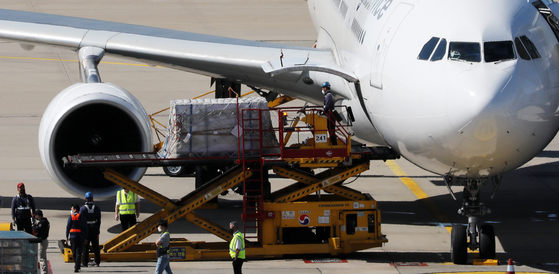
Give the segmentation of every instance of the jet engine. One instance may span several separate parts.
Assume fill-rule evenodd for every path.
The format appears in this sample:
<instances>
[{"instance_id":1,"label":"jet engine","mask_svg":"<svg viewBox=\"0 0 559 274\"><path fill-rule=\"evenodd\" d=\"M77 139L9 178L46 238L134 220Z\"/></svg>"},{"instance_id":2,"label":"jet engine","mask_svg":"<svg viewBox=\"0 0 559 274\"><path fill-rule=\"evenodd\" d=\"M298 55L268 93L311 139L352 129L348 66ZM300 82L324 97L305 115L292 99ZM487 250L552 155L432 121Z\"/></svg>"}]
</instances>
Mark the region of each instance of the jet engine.
<instances>
[{"instance_id":1,"label":"jet engine","mask_svg":"<svg viewBox=\"0 0 559 274\"><path fill-rule=\"evenodd\" d=\"M39 133L39 147L42 160L50 175L57 184L68 192L82 198L87 191L93 192L97 200L106 199L114 195L121 188L105 178L100 169L67 169L63 167L62 157L84 153L143 152L152 150L152 134L148 116L141 104L132 94L120 87L110 83L78 83L67 88L60 93L51 101L42 118ZM147 168L118 167L113 169L137 182L144 174Z\"/></svg>"}]
</instances>

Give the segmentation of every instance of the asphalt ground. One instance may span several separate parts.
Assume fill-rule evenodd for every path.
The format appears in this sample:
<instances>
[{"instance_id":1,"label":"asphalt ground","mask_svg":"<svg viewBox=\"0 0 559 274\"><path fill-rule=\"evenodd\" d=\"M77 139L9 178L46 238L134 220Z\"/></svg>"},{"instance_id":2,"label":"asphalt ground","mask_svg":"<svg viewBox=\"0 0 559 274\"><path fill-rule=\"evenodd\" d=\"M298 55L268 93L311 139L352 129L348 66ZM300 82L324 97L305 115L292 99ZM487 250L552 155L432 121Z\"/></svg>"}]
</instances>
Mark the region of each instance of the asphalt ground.
<instances>
[{"instance_id":1,"label":"asphalt ground","mask_svg":"<svg viewBox=\"0 0 559 274\"><path fill-rule=\"evenodd\" d=\"M382 211L382 230L389 240L384 246L345 256L346 263L305 263L304 259L325 257L306 256L269 260L251 260L244 265L244 273L429 273L506 272L505 262L511 257L516 263L515 272L557 273L559 269L559 224L557 218L559 211L559 139L555 139L544 151L522 167L506 175L494 198L490 200L492 185L482 188L482 197L492 212L480 221L494 224L497 240L497 255L501 266L454 265L450 263L450 234L447 228L451 223L466 223L466 218L457 214L461 198L461 188L453 187L458 201L453 200L440 177L425 171L402 159L392 162L371 162L371 168L347 186L370 194L377 200ZM62 239L71 203L83 203L83 199L68 194L54 183L43 166L39 156L37 135L42 112L58 92L79 81L76 53L47 47L37 47L31 52L23 50L18 44L0 43L0 194L4 205L0 212L0 222L10 221L9 203L17 193L16 184L24 181L28 192L35 197L37 205L51 222L48 256L53 273L72 273L73 265L64 263L56 241ZM171 0L165 1L132 0L114 1L18 1L0 2L0 8L42 12L122 22L246 39L311 46L316 38L316 32L310 20L305 1L294 0L240 1L236 0L188 1ZM133 93L143 104L149 114L168 107L170 99L192 98L211 90L209 78L106 56L99 67L103 81L118 84ZM150 168L141 182L170 198L177 199L194 189L194 177L168 178L160 168ZM225 227L231 220L240 218L241 198L237 193L221 197L219 210L199 210L198 213ZM171 262L174 273L232 273L230 261L204 261L200 262ZM103 262L99 268L84 268L81 272L104 273L126 272L147 273L155 271L155 262ZM195 241L220 241L217 237L183 220L170 224L172 236ZM96 202L103 212L101 243L111 239L120 232L120 226L114 219L114 200ZM141 200L141 221L159 209L145 200ZM282 179L272 179L273 189L288 185L290 181ZM157 236L151 235L145 241L154 242ZM163 113L160 121L167 121Z\"/></svg>"}]
</instances>

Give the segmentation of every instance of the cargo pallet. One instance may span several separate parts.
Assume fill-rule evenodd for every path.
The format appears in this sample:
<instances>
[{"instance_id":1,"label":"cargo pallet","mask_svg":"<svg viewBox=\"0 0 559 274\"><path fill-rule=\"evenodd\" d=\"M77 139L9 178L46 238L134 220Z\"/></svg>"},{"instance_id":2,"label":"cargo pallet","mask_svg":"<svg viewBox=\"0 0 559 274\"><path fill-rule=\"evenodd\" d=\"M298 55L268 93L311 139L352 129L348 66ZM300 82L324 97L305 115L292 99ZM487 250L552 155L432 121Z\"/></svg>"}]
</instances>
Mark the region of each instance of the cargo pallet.
<instances>
[{"instance_id":1,"label":"cargo pallet","mask_svg":"<svg viewBox=\"0 0 559 274\"><path fill-rule=\"evenodd\" d=\"M240 119L238 153L237 157L185 158L165 159L154 153L83 154L65 157L63 162L67 168L102 168L107 179L134 192L161 207L160 211L101 245L101 260L106 261L136 261L155 260L155 243L139 243L144 239L157 231L158 220L165 219L170 224L181 217L222 239L222 242L191 241L184 239L172 239L171 244L171 260L176 261L229 259L228 245L232 235L227 229L193 212L229 189L240 186L243 196L243 212L241 216L246 244L246 254L248 258L277 258L286 255L319 254L340 255L380 246L389 240L381 233L381 216L375 200L369 195L343 185L344 181L369 169L369 161L374 160L384 160L400 158L398 154L388 147L371 147L351 144L351 134L346 130L351 124L351 119L345 124L336 121L337 145L332 145L327 127L327 118L321 115L319 107L300 108L243 109L238 112ZM203 184L177 201L172 200L114 171L112 167L125 166L146 167L211 164L224 163L232 166L227 171ZM271 192L268 177L269 170L282 177L295 180L290 186ZM276 125L266 130L262 124L262 114L268 111L277 117ZM65 261L69 262L73 260L70 247L61 239L59 245ZM270 146L263 143L263 135L267 132L277 136L278 142ZM294 134L311 136L304 142L291 142ZM247 234L247 229L256 233Z\"/></svg>"}]
</instances>

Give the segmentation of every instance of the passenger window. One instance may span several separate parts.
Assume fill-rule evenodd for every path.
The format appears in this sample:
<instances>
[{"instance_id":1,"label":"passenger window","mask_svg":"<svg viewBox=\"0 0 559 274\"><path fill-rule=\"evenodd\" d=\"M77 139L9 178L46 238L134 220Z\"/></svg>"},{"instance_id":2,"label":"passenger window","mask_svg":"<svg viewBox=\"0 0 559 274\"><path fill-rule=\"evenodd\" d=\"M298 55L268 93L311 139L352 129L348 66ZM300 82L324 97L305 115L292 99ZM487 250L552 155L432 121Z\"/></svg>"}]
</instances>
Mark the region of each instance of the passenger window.
<instances>
[{"instance_id":1,"label":"passenger window","mask_svg":"<svg viewBox=\"0 0 559 274\"><path fill-rule=\"evenodd\" d=\"M497 42L484 42L484 58L486 62L495 62L500 61L511 60L515 59L515 55L512 41L501 41Z\"/></svg>"},{"instance_id":2,"label":"passenger window","mask_svg":"<svg viewBox=\"0 0 559 274\"><path fill-rule=\"evenodd\" d=\"M523 43L532 59L535 59L540 58L540 55L535 46L530 39L525 36L521 36L520 38L522 42Z\"/></svg>"},{"instance_id":3,"label":"passenger window","mask_svg":"<svg viewBox=\"0 0 559 274\"><path fill-rule=\"evenodd\" d=\"M451 60L458 60L470 62L481 62L481 56L480 52L481 52L479 43L465 42L450 42L449 47L449 51L448 58Z\"/></svg>"},{"instance_id":4,"label":"passenger window","mask_svg":"<svg viewBox=\"0 0 559 274\"><path fill-rule=\"evenodd\" d=\"M418 57L416 57L420 60L428 60L437 44L440 38L436 37L432 37L423 47Z\"/></svg>"},{"instance_id":5,"label":"passenger window","mask_svg":"<svg viewBox=\"0 0 559 274\"><path fill-rule=\"evenodd\" d=\"M525 48L520 41L519 37L515 38L515 44L519 55L521 59L527 60L531 60L531 59Z\"/></svg>"},{"instance_id":6,"label":"passenger window","mask_svg":"<svg viewBox=\"0 0 559 274\"><path fill-rule=\"evenodd\" d=\"M431 61L436 61L441 60L444 58L446 51L446 46L447 44L446 39L442 39L437 47L437 48L434 53L430 60Z\"/></svg>"}]
</instances>

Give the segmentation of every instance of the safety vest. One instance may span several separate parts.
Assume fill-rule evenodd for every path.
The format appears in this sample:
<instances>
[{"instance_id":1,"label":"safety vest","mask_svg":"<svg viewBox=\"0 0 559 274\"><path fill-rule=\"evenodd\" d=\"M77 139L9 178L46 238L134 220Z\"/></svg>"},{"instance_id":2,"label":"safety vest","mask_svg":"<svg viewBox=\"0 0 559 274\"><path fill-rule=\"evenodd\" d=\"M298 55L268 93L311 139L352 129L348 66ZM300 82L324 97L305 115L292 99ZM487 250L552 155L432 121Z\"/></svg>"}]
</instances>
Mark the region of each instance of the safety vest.
<instances>
[{"instance_id":1,"label":"safety vest","mask_svg":"<svg viewBox=\"0 0 559 274\"><path fill-rule=\"evenodd\" d=\"M170 249L169 244L170 246L170 241L168 246L164 248L162 245L157 247L156 256L159 257L163 256L164 255L169 254ZM166 231L161 234L169 234L169 233L166 229Z\"/></svg>"},{"instance_id":2,"label":"safety vest","mask_svg":"<svg viewBox=\"0 0 559 274\"><path fill-rule=\"evenodd\" d=\"M31 218L31 207L28 205L30 204L29 197L28 195L25 195L25 199L19 195L17 195L17 202L18 206L16 209L16 217L19 218Z\"/></svg>"},{"instance_id":3,"label":"safety vest","mask_svg":"<svg viewBox=\"0 0 559 274\"><path fill-rule=\"evenodd\" d=\"M119 214L124 215L131 214L135 214L136 212L135 204L137 203L137 195L134 193L130 191L128 195L125 194L124 190L121 190L116 193L119 197Z\"/></svg>"},{"instance_id":4,"label":"safety vest","mask_svg":"<svg viewBox=\"0 0 559 274\"><path fill-rule=\"evenodd\" d=\"M245 245L244 238L241 232L239 231L237 231L233 236L233 237L230 243L229 249L231 258L233 258L235 257L237 241L240 241L241 243L241 248L238 255L238 258L243 259L245 259Z\"/></svg>"},{"instance_id":5,"label":"safety vest","mask_svg":"<svg viewBox=\"0 0 559 274\"><path fill-rule=\"evenodd\" d=\"M95 205L90 205L92 206L91 209L87 203L85 206L85 207L87 210L86 218L87 220L87 224L92 226L97 224L98 220L94 217L97 217L94 215L95 211Z\"/></svg>"},{"instance_id":6,"label":"safety vest","mask_svg":"<svg viewBox=\"0 0 559 274\"><path fill-rule=\"evenodd\" d=\"M79 221L80 214L78 213L71 215L71 221L70 228L71 228L69 232L72 233L81 233L81 231Z\"/></svg>"}]
</instances>

